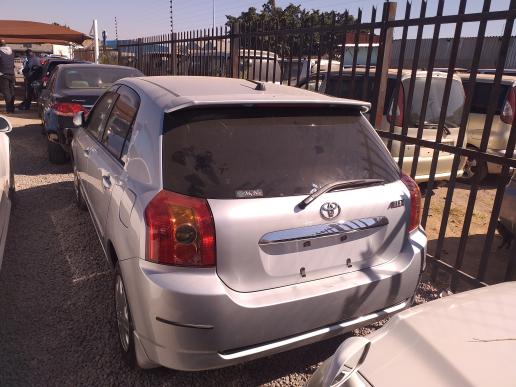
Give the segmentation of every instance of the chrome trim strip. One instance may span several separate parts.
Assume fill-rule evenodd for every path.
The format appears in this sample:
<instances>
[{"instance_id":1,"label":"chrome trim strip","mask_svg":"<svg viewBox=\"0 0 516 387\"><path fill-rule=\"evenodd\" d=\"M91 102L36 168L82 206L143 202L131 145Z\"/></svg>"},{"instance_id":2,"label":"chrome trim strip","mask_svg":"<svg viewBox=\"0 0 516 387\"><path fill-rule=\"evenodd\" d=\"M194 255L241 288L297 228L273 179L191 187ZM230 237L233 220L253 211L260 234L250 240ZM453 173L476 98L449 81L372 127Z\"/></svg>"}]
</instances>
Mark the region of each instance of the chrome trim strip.
<instances>
[{"instance_id":1,"label":"chrome trim strip","mask_svg":"<svg viewBox=\"0 0 516 387\"><path fill-rule=\"evenodd\" d=\"M306 333L297 336L282 340L243 350L229 353L219 353L219 356L225 360L231 360L240 358L279 348L285 346L308 339L342 330L350 327L354 325L364 325L370 320L376 320L399 311L405 308L409 305L409 301L407 300L401 303L373 313L337 324Z\"/></svg>"},{"instance_id":2,"label":"chrome trim strip","mask_svg":"<svg viewBox=\"0 0 516 387\"><path fill-rule=\"evenodd\" d=\"M387 218L383 216L373 217L363 218L330 224L323 224L270 232L262 236L258 244L263 245L283 243L299 240L302 240L334 236L339 236L367 230L387 225L389 222Z\"/></svg>"},{"instance_id":3,"label":"chrome trim strip","mask_svg":"<svg viewBox=\"0 0 516 387\"><path fill-rule=\"evenodd\" d=\"M206 329L212 329L215 327L211 325L194 324L180 323L168 320L165 319L158 316L156 316L156 320L162 323L185 328Z\"/></svg>"}]
</instances>

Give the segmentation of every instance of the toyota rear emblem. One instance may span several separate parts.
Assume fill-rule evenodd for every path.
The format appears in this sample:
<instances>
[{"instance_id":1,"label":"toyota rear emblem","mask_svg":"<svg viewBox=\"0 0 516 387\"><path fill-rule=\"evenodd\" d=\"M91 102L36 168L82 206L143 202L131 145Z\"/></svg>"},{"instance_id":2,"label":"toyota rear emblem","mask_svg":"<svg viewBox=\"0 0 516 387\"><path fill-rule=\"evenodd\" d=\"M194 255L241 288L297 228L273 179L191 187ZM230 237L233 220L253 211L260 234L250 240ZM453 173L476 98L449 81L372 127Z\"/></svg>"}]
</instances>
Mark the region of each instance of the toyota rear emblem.
<instances>
[{"instance_id":1,"label":"toyota rear emblem","mask_svg":"<svg viewBox=\"0 0 516 387\"><path fill-rule=\"evenodd\" d=\"M323 219L329 220L335 218L339 215L341 210L339 205L337 203L333 202L327 202L322 205L320 209L320 213Z\"/></svg>"}]
</instances>

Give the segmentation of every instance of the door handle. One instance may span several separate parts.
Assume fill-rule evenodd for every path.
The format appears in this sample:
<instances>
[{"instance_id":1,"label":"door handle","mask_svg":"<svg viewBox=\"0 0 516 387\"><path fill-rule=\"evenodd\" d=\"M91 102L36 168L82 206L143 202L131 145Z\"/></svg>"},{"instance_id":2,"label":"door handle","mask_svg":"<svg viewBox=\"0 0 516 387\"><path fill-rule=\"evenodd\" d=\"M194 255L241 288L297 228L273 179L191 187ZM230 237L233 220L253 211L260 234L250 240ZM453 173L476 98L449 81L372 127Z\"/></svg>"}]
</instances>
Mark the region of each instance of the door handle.
<instances>
[{"instance_id":1,"label":"door handle","mask_svg":"<svg viewBox=\"0 0 516 387\"><path fill-rule=\"evenodd\" d=\"M102 178L102 184L104 189L107 190L111 189L112 184L110 175L103 175Z\"/></svg>"},{"instance_id":2,"label":"door handle","mask_svg":"<svg viewBox=\"0 0 516 387\"><path fill-rule=\"evenodd\" d=\"M90 148L85 148L83 151L85 157L89 157L90 153L91 148L90 150Z\"/></svg>"}]
</instances>

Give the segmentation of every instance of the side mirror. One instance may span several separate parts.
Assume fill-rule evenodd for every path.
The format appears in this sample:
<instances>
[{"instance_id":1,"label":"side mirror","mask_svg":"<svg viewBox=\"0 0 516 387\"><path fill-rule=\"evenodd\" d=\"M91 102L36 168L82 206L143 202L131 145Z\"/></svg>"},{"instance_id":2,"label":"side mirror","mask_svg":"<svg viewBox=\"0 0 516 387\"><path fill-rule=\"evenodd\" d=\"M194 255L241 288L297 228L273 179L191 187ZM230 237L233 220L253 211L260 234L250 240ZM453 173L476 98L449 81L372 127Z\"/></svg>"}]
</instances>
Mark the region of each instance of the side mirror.
<instances>
[{"instance_id":1,"label":"side mirror","mask_svg":"<svg viewBox=\"0 0 516 387\"><path fill-rule=\"evenodd\" d=\"M80 112L76 112L73 117L73 125L78 128L79 127L83 126L85 120L84 119L84 112L82 111L78 111Z\"/></svg>"},{"instance_id":2,"label":"side mirror","mask_svg":"<svg viewBox=\"0 0 516 387\"><path fill-rule=\"evenodd\" d=\"M3 133L7 133L12 131L12 126L8 120L4 116L0 116L0 132Z\"/></svg>"},{"instance_id":3,"label":"side mirror","mask_svg":"<svg viewBox=\"0 0 516 387\"><path fill-rule=\"evenodd\" d=\"M363 337L351 337L343 342L332 356L324 362L314 374L307 385L309 387L341 387L351 378L354 373L358 371L365 360L369 351L371 345L371 341Z\"/></svg>"}]
</instances>

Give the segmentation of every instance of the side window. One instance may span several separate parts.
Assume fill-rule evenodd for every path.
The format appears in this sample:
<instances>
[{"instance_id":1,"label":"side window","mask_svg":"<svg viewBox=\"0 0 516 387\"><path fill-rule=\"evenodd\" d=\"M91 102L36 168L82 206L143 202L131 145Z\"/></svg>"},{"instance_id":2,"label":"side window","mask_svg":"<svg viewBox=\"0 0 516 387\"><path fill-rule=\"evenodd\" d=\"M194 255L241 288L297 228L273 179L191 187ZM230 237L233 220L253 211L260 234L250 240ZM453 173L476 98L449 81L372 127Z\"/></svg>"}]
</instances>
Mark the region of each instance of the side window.
<instances>
[{"instance_id":1,"label":"side window","mask_svg":"<svg viewBox=\"0 0 516 387\"><path fill-rule=\"evenodd\" d=\"M137 93L125 86L121 86L118 91L119 97L113 109L106 126L103 137L102 142L112 155L119 159L124 163L127 161L125 160L132 131L132 125L138 111L140 99Z\"/></svg>"},{"instance_id":2,"label":"side window","mask_svg":"<svg viewBox=\"0 0 516 387\"><path fill-rule=\"evenodd\" d=\"M89 115L87 123L86 128L94 138L100 140L106 123L108 119L109 115L118 95L116 93L108 91L103 95L93 108L93 109Z\"/></svg>"},{"instance_id":3,"label":"side window","mask_svg":"<svg viewBox=\"0 0 516 387\"><path fill-rule=\"evenodd\" d=\"M54 89L55 81L55 80L57 77L56 75L57 71L53 73L52 73L49 80L48 81L47 86L46 84L47 89L52 91Z\"/></svg>"}]
</instances>

